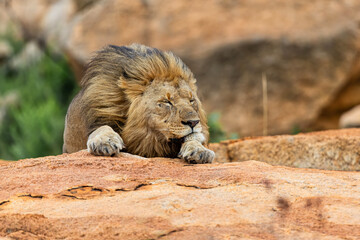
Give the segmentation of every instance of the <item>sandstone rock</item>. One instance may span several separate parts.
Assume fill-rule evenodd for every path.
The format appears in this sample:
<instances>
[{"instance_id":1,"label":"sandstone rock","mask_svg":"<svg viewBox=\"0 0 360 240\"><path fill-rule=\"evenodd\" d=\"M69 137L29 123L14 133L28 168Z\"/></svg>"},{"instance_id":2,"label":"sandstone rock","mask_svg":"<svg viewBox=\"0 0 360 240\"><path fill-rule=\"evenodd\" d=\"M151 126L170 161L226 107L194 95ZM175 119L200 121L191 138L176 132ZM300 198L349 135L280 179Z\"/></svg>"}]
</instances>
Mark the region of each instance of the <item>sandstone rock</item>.
<instances>
[{"instance_id":1,"label":"sandstone rock","mask_svg":"<svg viewBox=\"0 0 360 240\"><path fill-rule=\"evenodd\" d=\"M0 4L0 36L2 36L6 35L10 31L14 33L15 34L17 33L14 28L15 26L14 22L11 19L11 14L8 10L9 1L1 1Z\"/></svg>"},{"instance_id":2,"label":"sandstone rock","mask_svg":"<svg viewBox=\"0 0 360 240\"><path fill-rule=\"evenodd\" d=\"M238 162L250 160L262 161L274 165L278 165L303 168L310 168L334 170L360 171L360 129L346 129L342 130L331 130L319 132L314 132L305 134L272 136L264 137L245 138L241 140L235 140L227 141L217 144L211 144L210 148L216 152L216 162Z\"/></svg>"},{"instance_id":3,"label":"sandstone rock","mask_svg":"<svg viewBox=\"0 0 360 240\"><path fill-rule=\"evenodd\" d=\"M360 199L360 172L344 172L276 167L256 161L248 161L236 163L197 165L189 165L178 159L140 159L129 157L94 157L85 152L34 159L26 159L0 166L0 237L12 239L177 239L217 239L356 239L360 234L360 209L358 203Z\"/></svg>"},{"instance_id":4,"label":"sandstone rock","mask_svg":"<svg viewBox=\"0 0 360 240\"><path fill-rule=\"evenodd\" d=\"M90 6L96 2L100 2L102 1L88 0L60 0L56 1L52 0L36 0L32 1L20 0L15 1L8 1L8 3L4 5L4 9L10 22L15 23L15 26L25 40L36 40L40 42L46 42L56 49L60 48L66 42L69 37L69 29L71 29L71 23L74 18L76 18L76 14L87 9Z\"/></svg>"},{"instance_id":5,"label":"sandstone rock","mask_svg":"<svg viewBox=\"0 0 360 240\"><path fill-rule=\"evenodd\" d=\"M0 159L0 165L7 164L7 163L11 163L11 161L4 160Z\"/></svg>"},{"instance_id":6,"label":"sandstone rock","mask_svg":"<svg viewBox=\"0 0 360 240\"><path fill-rule=\"evenodd\" d=\"M357 106L342 114L340 118L339 124L341 128L360 127L360 105L357 105Z\"/></svg>"},{"instance_id":7,"label":"sandstone rock","mask_svg":"<svg viewBox=\"0 0 360 240\"><path fill-rule=\"evenodd\" d=\"M49 0L36 0L32 1L20 0L15 1L9 1L5 9L9 16L11 21L15 22L22 33L26 39L37 39L43 37L41 23L49 7L53 1Z\"/></svg>"},{"instance_id":8,"label":"sandstone rock","mask_svg":"<svg viewBox=\"0 0 360 240\"><path fill-rule=\"evenodd\" d=\"M269 133L291 133L295 128L310 129L337 128L340 113L356 104L360 103L360 95L355 91L349 92L350 86L360 85L359 44L358 23L360 19L360 2L356 0L330 2L325 0L306 2L277 0L273 1L190 1L180 0L175 2L162 0L148 1L131 1L117 0L95 5L88 11L81 13L73 22L66 48L72 61L77 68L86 62L92 52L97 50L107 44L123 45L137 42L172 51L181 56L195 73L208 112L217 111L221 112L223 125L229 132L237 132L243 135L261 135L263 131L261 77L263 73L267 75L268 85Z\"/></svg>"}]
</instances>

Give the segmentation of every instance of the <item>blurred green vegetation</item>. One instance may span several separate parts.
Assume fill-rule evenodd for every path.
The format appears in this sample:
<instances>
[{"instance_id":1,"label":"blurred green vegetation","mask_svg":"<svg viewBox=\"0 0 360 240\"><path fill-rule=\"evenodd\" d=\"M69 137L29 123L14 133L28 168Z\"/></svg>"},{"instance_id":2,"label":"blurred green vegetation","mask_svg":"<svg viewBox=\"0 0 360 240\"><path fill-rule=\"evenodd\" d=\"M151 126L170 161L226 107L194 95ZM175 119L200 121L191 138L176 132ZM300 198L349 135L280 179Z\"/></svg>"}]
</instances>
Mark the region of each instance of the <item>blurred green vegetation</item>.
<instances>
[{"instance_id":1,"label":"blurred green vegetation","mask_svg":"<svg viewBox=\"0 0 360 240\"><path fill-rule=\"evenodd\" d=\"M13 56L10 56L10 60L0 65L0 112L2 109L2 114L0 114L0 159L14 160L24 158L29 158L50 155L60 154L62 151L64 121L67 108L72 98L77 91L76 81L68 64L64 56L54 53L50 48L46 48L40 59L21 68L15 68L9 64L14 57L24 49L25 43L10 37L0 37L0 40L4 40L10 43L13 49Z\"/></svg>"},{"instance_id":2,"label":"blurred green vegetation","mask_svg":"<svg viewBox=\"0 0 360 240\"><path fill-rule=\"evenodd\" d=\"M220 117L221 117L220 113L216 112L213 112L208 115L208 123L210 135L210 142L214 143L215 142L219 142L228 139L238 139L239 137L237 133L227 133L224 131L222 126L220 122Z\"/></svg>"}]
</instances>

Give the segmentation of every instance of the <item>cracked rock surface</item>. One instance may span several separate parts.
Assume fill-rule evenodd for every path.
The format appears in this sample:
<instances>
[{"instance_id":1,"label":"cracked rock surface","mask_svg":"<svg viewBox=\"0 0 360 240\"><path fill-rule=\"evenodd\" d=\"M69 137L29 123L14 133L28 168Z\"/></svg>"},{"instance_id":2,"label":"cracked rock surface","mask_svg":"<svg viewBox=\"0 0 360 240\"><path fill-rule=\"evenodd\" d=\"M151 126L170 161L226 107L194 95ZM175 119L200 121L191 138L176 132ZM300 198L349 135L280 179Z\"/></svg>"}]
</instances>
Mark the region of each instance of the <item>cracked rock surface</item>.
<instances>
[{"instance_id":1,"label":"cracked rock surface","mask_svg":"<svg viewBox=\"0 0 360 240\"><path fill-rule=\"evenodd\" d=\"M126 154L115 157L95 157L82 150L76 153L33 159L27 159L0 165L0 238L11 239L357 239L360 235L360 172L343 172L273 166L257 161L249 161L218 164L190 165L179 159L154 158L150 159L136 158Z\"/></svg>"}]
</instances>

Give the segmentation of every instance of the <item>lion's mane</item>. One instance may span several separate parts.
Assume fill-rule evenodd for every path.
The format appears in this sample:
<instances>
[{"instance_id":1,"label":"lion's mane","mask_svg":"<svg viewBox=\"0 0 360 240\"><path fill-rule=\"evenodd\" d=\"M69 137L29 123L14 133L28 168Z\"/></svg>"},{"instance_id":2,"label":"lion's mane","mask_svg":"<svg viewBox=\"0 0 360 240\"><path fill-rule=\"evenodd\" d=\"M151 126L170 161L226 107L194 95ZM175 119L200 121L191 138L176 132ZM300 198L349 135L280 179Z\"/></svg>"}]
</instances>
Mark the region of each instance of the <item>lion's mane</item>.
<instances>
[{"instance_id":1,"label":"lion's mane","mask_svg":"<svg viewBox=\"0 0 360 240\"><path fill-rule=\"evenodd\" d=\"M157 134L148 131L143 113L144 106L139 103L143 93L147 87L151 87L151 82L155 79L161 78L165 81L170 81L175 83L180 79L184 80L195 93L197 91L195 78L190 70L181 60L171 52L167 52L137 44L131 44L133 45L120 47L109 45L97 53L87 66L87 69L81 83L82 90L77 97L80 99L76 110L69 108L68 115L76 111L83 124L76 124L85 128L77 134L65 129L64 138L65 142L64 147L64 151L71 152L74 150L67 147L67 139L72 139L76 135L81 138L83 148L86 148L85 142L90 133L102 125L108 125L121 135L125 143L126 149L128 152L148 157L163 156L175 157L182 143L170 142ZM206 140L208 139L208 133L205 113L200 103L198 112ZM69 120L70 116L67 117L68 124L73 124L74 120ZM73 127L71 131L75 131Z\"/></svg>"}]
</instances>

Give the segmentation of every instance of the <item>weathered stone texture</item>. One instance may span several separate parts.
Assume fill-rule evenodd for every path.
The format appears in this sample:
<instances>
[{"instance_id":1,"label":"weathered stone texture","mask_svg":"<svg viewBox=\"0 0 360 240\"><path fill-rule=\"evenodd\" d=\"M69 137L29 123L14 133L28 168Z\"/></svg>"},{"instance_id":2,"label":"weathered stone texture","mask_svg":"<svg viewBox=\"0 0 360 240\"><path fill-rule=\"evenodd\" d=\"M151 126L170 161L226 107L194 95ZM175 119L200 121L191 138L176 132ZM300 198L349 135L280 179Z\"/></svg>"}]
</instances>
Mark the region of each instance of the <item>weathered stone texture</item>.
<instances>
[{"instance_id":1,"label":"weathered stone texture","mask_svg":"<svg viewBox=\"0 0 360 240\"><path fill-rule=\"evenodd\" d=\"M58 238L77 239L189 239L235 239L356 239L360 236L360 206L360 172L344 172L278 167L255 161L219 164L191 165L176 159L140 159L126 155L118 157L94 157L83 151L78 153L34 159L27 159L0 165L0 237L7 239L54 239Z\"/></svg>"},{"instance_id":2,"label":"weathered stone texture","mask_svg":"<svg viewBox=\"0 0 360 240\"><path fill-rule=\"evenodd\" d=\"M342 130L332 130L294 135L285 135L262 137L245 138L240 140L233 140L227 141L217 144L211 144L209 147L217 153L215 161L220 162L238 162L251 160L262 161L274 165L278 165L303 168L311 168L333 170L360 171L360 129L344 129Z\"/></svg>"}]
</instances>

